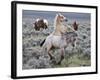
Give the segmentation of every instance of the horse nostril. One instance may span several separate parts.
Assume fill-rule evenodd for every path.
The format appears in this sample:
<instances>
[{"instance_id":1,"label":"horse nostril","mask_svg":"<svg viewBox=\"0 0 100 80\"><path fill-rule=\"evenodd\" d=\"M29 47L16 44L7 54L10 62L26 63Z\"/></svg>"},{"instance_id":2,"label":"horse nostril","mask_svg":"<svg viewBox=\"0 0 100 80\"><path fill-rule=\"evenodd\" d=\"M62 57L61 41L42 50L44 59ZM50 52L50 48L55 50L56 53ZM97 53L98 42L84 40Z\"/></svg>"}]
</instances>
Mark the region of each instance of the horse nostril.
<instances>
[{"instance_id":1,"label":"horse nostril","mask_svg":"<svg viewBox=\"0 0 100 80\"><path fill-rule=\"evenodd\" d=\"M69 20L65 19L66 22Z\"/></svg>"}]
</instances>

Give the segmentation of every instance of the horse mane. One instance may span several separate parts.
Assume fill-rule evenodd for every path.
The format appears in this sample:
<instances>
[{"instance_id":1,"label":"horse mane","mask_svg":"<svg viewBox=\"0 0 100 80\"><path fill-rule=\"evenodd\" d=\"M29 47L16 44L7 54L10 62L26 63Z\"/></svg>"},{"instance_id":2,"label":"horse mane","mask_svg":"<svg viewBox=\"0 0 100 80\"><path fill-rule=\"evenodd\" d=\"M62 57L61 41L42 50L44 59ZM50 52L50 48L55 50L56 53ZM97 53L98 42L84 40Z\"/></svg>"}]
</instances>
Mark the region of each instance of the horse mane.
<instances>
[{"instance_id":1,"label":"horse mane","mask_svg":"<svg viewBox=\"0 0 100 80\"><path fill-rule=\"evenodd\" d=\"M56 14L56 16L54 20L54 29L58 28L57 27L57 20L58 14Z\"/></svg>"}]
</instances>

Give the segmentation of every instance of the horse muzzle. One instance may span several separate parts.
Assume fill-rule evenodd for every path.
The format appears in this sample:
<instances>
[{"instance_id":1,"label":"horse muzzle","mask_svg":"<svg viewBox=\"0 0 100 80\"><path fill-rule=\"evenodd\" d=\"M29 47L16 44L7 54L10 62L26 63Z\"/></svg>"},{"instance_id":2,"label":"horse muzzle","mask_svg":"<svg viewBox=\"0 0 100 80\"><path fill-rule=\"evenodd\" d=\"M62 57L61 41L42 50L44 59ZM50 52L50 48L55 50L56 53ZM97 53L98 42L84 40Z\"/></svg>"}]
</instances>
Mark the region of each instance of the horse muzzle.
<instances>
[{"instance_id":1,"label":"horse muzzle","mask_svg":"<svg viewBox=\"0 0 100 80\"><path fill-rule=\"evenodd\" d=\"M63 20L67 22L68 20L69 19L65 19Z\"/></svg>"}]
</instances>

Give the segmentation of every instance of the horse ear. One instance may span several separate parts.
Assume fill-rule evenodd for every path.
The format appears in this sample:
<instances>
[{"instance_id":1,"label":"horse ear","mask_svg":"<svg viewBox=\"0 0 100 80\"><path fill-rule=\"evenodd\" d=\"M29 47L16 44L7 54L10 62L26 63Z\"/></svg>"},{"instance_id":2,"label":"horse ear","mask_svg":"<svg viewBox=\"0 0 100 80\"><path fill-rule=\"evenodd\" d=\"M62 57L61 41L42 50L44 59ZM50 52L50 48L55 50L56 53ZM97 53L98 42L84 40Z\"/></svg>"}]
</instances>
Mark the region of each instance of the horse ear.
<instances>
[{"instance_id":1,"label":"horse ear","mask_svg":"<svg viewBox=\"0 0 100 80\"><path fill-rule=\"evenodd\" d=\"M58 16L61 16L61 13L58 13Z\"/></svg>"}]
</instances>

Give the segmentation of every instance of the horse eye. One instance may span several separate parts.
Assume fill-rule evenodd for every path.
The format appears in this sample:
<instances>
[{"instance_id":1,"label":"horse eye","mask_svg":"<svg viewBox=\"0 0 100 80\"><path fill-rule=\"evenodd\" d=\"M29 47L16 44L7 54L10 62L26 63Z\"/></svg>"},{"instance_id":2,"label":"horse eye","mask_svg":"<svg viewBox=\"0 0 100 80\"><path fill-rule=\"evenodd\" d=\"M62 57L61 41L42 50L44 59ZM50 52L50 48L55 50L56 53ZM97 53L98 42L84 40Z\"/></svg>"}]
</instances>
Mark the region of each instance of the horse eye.
<instances>
[{"instance_id":1,"label":"horse eye","mask_svg":"<svg viewBox=\"0 0 100 80\"><path fill-rule=\"evenodd\" d=\"M61 17L64 18L64 16Z\"/></svg>"}]
</instances>

